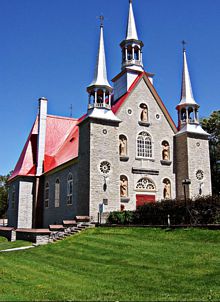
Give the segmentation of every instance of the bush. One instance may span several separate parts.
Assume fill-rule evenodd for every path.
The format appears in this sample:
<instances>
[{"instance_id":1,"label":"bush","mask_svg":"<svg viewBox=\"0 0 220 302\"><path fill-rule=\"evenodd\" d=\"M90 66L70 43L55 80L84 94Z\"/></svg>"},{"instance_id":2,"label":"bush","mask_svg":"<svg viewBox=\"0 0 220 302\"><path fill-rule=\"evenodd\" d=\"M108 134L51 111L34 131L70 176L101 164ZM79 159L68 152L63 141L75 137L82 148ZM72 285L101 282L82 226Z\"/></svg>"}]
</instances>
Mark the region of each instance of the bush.
<instances>
[{"instance_id":1,"label":"bush","mask_svg":"<svg viewBox=\"0 0 220 302\"><path fill-rule=\"evenodd\" d=\"M136 211L132 211L112 212L109 216L107 222L113 224L120 224L161 225L168 225L168 215L170 215L170 221L172 225L178 225L189 224L193 225L200 224L215 224L220 223L220 197L206 196L208 197L200 197L194 200L181 201L177 200L164 200L160 202L156 203L147 203L143 206L139 206Z\"/></svg>"}]
</instances>

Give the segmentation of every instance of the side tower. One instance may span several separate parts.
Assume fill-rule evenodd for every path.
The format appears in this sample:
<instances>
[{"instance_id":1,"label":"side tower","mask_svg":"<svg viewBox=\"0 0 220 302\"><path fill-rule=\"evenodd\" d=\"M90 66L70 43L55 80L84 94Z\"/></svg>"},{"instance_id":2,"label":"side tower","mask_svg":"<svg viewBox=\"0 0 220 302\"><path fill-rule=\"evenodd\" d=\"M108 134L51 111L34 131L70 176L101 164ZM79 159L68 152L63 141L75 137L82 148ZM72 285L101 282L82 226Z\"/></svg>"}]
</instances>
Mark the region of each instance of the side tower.
<instances>
[{"instance_id":1,"label":"side tower","mask_svg":"<svg viewBox=\"0 0 220 302\"><path fill-rule=\"evenodd\" d=\"M193 95L186 57L186 50L183 48L183 64L182 83L181 98L180 102L176 108L178 112L178 131L175 137L176 151L176 192L177 198L183 198L183 185L182 183L184 179L190 179L191 184L186 187L186 194L187 198L193 198L199 195L211 195L211 183L210 166L209 151L208 134L202 128L199 123L199 119L198 112L199 106L196 102Z\"/></svg>"},{"instance_id":2,"label":"side tower","mask_svg":"<svg viewBox=\"0 0 220 302\"><path fill-rule=\"evenodd\" d=\"M120 121L114 114L111 109L111 98L112 88L107 79L107 75L103 33L103 17L101 17L100 36L97 60L93 82L87 88L89 98L88 111L86 116L79 125L79 194L78 211L79 215L89 215L93 221L97 221L98 218L99 206L104 204L104 211L108 212L114 210L119 210L120 199L119 190L120 183L119 173L118 128Z\"/></svg>"}]
</instances>

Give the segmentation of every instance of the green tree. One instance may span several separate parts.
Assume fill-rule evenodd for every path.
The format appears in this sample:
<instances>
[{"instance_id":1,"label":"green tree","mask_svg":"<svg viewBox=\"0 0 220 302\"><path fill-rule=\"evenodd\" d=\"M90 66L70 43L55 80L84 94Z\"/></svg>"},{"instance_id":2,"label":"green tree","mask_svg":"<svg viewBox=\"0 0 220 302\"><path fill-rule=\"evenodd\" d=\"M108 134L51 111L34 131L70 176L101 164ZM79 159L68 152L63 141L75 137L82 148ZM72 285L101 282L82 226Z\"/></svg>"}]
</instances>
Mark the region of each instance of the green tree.
<instances>
[{"instance_id":1,"label":"green tree","mask_svg":"<svg viewBox=\"0 0 220 302\"><path fill-rule=\"evenodd\" d=\"M8 207L8 178L10 177L11 173L11 171L7 176L0 175L0 218L2 218L6 212Z\"/></svg>"},{"instance_id":2,"label":"green tree","mask_svg":"<svg viewBox=\"0 0 220 302\"><path fill-rule=\"evenodd\" d=\"M202 126L204 130L208 132L210 135L209 139L210 153L211 172L212 180L212 186L213 194L216 195L220 195L220 110L216 111L213 111L211 115L207 118L203 118L201 121Z\"/></svg>"}]
</instances>

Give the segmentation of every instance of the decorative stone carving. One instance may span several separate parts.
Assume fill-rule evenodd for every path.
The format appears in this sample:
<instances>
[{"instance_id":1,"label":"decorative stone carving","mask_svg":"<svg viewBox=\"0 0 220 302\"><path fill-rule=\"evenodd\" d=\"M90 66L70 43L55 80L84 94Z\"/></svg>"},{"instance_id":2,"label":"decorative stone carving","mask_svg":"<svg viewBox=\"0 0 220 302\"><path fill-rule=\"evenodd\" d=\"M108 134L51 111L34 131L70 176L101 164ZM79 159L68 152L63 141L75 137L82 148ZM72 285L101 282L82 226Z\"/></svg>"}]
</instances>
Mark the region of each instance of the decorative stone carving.
<instances>
[{"instance_id":1,"label":"decorative stone carving","mask_svg":"<svg viewBox=\"0 0 220 302\"><path fill-rule=\"evenodd\" d=\"M156 189L155 185L151 180L146 177L142 178L137 182L136 189L146 191L155 191Z\"/></svg>"},{"instance_id":2,"label":"decorative stone carving","mask_svg":"<svg viewBox=\"0 0 220 302\"><path fill-rule=\"evenodd\" d=\"M141 104L140 106L142 109L140 118L141 120L141 122L146 123L148 123L148 109L146 104Z\"/></svg>"},{"instance_id":3,"label":"decorative stone carving","mask_svg":"<svg viewBox=\"0 0 220 302\"><path fill-rule=\"evenodd\" d=\"M171 185L169 180L167 179L166 179L163 181L164 185L163 195L164 199L171 199Z\"/></svg>"},{"instance_id":4,"label":"decorative stone carving","mask_svg":"<svg viewBox=\"0 0 220 302\"><path fill-rule=\"evenodd\" d=\"M127 197L128 195L128 181L126 176L121 176L120 179L120 196L123 197Z\"/></svg>"},{"instance_id":5,"label":"decorative stone carving","mask_svg":"<svg viewBox=\"0 0 220 302\"><path fill-rule=\"evenodd\" d=\"M127 140L125 136L124 135L120 135L119 140L119 155L123 157L123 156L127 156Z\"/></svg>"},{"instance_id":6,"label":"decorative stone carving","mask_svg":"<svg viewBox=\"0 0 220 302\"><path fill-rule=\"evenodd\" d=\"M170 148L168 142L164 141L162 144L163 148L162 155L162 159L165 161L169 161L170 159Z\"/></svg>"}]
</instances>

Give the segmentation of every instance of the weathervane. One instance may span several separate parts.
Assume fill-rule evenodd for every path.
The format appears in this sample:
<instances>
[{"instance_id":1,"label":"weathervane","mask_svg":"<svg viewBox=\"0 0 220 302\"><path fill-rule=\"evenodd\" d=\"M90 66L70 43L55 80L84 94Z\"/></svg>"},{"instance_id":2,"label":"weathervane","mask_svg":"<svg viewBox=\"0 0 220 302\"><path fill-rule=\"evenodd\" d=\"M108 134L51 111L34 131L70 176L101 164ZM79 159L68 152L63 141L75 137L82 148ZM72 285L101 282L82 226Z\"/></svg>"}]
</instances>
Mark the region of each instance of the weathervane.
<instances>
[{"instance_id":1,"label":"weathervane","mask_svg":"<svg viewBox=\"0 0 220 302\"><path fill-rule=\"evenodd\" d=\"M103 27L104 21L104 16L102 15L101 14L99 18L100 20L100 26Z\"/></svg>"},{"instance_id":2,"label":"weathervane","mask_svg":"<svg viewBox=\"0 0 220 302\"><path fill-rule=\"evenodd\" d=\"M72 115L73 107L71 103L69 110L70 108L70 116L72 119Z\"/></svg>"},{"instance_id":3,"label":"weathervane","mask_svg":"<svg viewBox=\"0 0 220 302\"><path fill-rule=\"evenodd\" d=\"M183 40L182 43L183 47L183 51L187 50L185 48L186 43L187 44L185 40Z\"/></svg>"}]
</instances>

